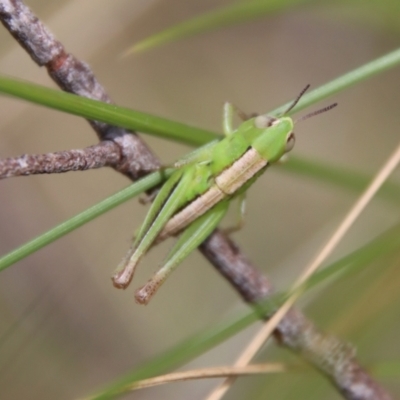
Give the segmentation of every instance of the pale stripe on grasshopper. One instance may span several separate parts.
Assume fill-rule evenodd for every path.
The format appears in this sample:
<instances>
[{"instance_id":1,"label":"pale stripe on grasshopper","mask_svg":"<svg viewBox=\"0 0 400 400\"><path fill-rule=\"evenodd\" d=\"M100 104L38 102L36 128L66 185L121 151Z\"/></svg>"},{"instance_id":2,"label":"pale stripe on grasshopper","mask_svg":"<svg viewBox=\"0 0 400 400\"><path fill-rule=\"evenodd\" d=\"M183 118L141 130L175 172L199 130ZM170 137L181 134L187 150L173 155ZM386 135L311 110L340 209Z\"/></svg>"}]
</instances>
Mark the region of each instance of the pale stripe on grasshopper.
<instances>
[{"instance_id":1,"label":"pale stripe on grasshopper","mask_svg":"<svg viewBox=\"0 0 400 400\"><path fill-rule=\"evenodd\" d=\"M164 240L170 236L174 236L181 232L186 227L197 218L202 215L220 201L226 197L233 194L248 181L253 178L256 174L264 168L268 163L255 149L250 148L245 154L230 167L225 170L215 178L215 185L211 187L208 191L194 200L186 207L171 218L167 223L157 238L155 244Z\"/></svg>"}]
</instances>

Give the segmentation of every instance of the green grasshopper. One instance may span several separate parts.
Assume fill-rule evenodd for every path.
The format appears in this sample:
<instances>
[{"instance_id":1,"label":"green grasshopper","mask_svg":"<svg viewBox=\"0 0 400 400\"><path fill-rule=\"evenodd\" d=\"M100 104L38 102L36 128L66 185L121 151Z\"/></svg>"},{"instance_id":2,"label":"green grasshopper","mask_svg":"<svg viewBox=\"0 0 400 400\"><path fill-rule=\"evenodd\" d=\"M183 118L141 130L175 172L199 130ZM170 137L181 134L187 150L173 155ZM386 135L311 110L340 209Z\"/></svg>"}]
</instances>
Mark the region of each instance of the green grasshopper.
<instances>
[{"instance_id":1,"label":"green grasshopper","mask_svg":"<svg viewBox=\"0 0 400 400\"><path fill-rule=\"evenodd\" d=\"M284 113L279 116L260 115L249 118L242 112L229 103L224 104L223 127L225 138L214 141L196 150L174 164L175 170L159 191L149 210L147 215L134 240L133 245L118 267L112 279L115 287L125 289L131 282L137 264L151 247L171 236L181 235L168 255L164 264L143 287L136 291L135 298L138 303L147 304L159 287L184 258L197 247L212 233L226 213L231 200L238 197L241 211L241 217L238 228L243 221L245 194L250 185L263 173L268 166L278 161L293 148L295 141L293 129L294 123L290 117L286 116L296 105L309 86L309 84L298 96ZM235 131L232 126L234 110L244 121ZM336 104L332 105L307 115L302 120L333 108Z\"/></svg>"}]
</instances>

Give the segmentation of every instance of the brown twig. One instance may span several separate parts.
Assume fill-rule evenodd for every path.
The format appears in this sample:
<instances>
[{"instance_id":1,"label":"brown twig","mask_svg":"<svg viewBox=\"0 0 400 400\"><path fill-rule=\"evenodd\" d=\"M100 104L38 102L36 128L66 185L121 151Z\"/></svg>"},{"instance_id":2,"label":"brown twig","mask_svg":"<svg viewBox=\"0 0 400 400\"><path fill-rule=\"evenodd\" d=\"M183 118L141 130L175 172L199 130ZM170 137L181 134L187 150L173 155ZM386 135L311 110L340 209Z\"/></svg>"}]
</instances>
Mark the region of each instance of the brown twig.
<instances>
[{"instance_id":1,"label":"brown twig","mask_svg":"<svg viewBox=\"0 0 400 400\"><path fill-rule=\"evenodd\" d=\"M389 400L390 396L368 374L359 364L354 356L353 349L332 336L319 332L314 325L299 310L291 309L276 328L275 335L281 344L301 354L315 366L326 374L348 400ZM51 77L63 90L94 99L110 102L110 99L87 65L66 52L63 47L35 15L20 0L0 0L0 18L3 24L28 53L36 63L47 68ZM268 297L273 292L271 283L246 258L232 241L217 230L201 245L201 251L220 273L226 278L246 302L254 303ZM134 180L157 168L159 163L144 143L136 136L122 129L93 121L89 121L101 139L113 141L119 148L120 161L112 167Z\"/></svg>"},{"instance_id":2,"label":"brown twig","mask_svg":"<svg viewBox=\"0 0 400 400\"><path fill-rule=\"evenodd\" d=\"M33 154L28 154L13 158L0 159L0 179L37 174L61 173L65 172L100 168L105 166L116 165L120 160L119 146L115 142L105 140L96 145L81 149L50 153L37 155Z\"/></svg>"},{"instance_id":3,"label":"brown twig","mask_svg":"<svg viewBox=\"0 0 400 400\"><path fill-rule=\"evenodd\" d=\"M0 2L0 18L2 23L6 28L39 66L45 66L48 72L57 85L64 90L81 96L109 103L111 100L105 90L99 83L88 65L66 52L63 46L22 1L16 0L5 0ZM139 137L124 129L95 121L88 121L96 132L100 140L108 140L116 143L115 151L119 161L113 167L133 180L137 179L158 168L160 164L147 146Z\"/></svg>"}]
</instances>

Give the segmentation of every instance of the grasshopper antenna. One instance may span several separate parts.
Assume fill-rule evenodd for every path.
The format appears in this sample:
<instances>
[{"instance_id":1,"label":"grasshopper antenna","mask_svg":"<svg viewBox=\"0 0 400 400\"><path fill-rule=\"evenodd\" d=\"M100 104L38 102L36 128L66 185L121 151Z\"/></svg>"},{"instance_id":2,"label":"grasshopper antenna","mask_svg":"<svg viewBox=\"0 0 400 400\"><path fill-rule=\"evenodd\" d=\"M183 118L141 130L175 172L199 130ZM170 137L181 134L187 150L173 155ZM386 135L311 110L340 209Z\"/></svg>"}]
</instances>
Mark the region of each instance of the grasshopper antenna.
<instances>
[{"instance_id":1,"label":"grasshopper antenna","mask_svg":"<svg viewBox=\"0 0 400 400\"><path fill-rule=\"evenodd\" d=\"M303 121L309 118L317 115L323 113L332 109L338 105L338 103L334 103L330 105L318 110L312 112L303 116L296 120L295 119L295 123L297 123L301 121Z\"/></svg>"},{"instance_id":2,"label":"grasshopper antenna","mask_svg":"<svg viewBox=\"0 0 400 400\"><path fill-rule=\"evenodd\" d=\"M297 97L285 112L284 112L280 115L285 115L291 111L297 104L306 91L309 89L310 85L309 83L300 93Z\"/></svg>"}]
</instances>

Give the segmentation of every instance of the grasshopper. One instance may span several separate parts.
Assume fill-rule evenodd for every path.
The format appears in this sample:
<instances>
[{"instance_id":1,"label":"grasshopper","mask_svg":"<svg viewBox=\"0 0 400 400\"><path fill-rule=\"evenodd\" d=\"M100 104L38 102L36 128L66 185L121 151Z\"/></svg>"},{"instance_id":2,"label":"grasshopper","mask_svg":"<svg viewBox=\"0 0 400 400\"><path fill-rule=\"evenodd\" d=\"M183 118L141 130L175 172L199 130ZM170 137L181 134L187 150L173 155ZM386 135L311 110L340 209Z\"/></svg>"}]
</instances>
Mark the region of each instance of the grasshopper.
<instances>
[{"instance_id":1,"label":"grasshopper","mask_svg":"<svg viewBox=\"0 0 400 400\"><path fill-rule=\"evenodd\" d=\"M245 194L247 190L269 165L274 164L293 148L295 141L293 129L295 123L287 114L294 108L309 86L308 84L284 113L278 116L261 115L249 117L229 103L224 104L223 121L224 139L214 141L194 151L173 165L176 169L163 185L154 200L141 227L137 233L132 246L112 277L114 286L125 289L131 282L137 264L151 247L171 236L181 235L167 257L164 264L143 287L136 291L135 298L138 303L147 304L159 287L184 258L204 241L213 231L227 212L230 202L235 198L239 199L241 217L238 228L243 221ZM236 130L231 127L235 110L244 121ZM301 120L333 108L336 103L305 116Z\"/></svg>"}]
</instances>

